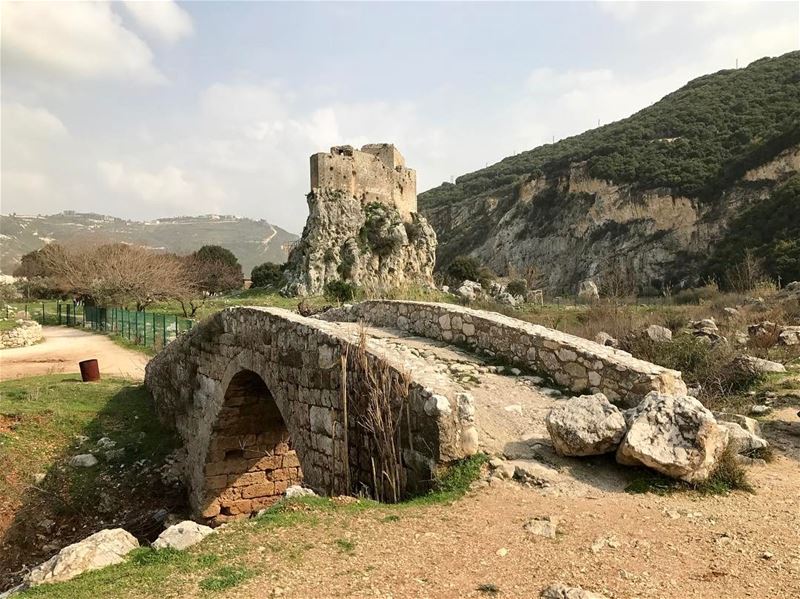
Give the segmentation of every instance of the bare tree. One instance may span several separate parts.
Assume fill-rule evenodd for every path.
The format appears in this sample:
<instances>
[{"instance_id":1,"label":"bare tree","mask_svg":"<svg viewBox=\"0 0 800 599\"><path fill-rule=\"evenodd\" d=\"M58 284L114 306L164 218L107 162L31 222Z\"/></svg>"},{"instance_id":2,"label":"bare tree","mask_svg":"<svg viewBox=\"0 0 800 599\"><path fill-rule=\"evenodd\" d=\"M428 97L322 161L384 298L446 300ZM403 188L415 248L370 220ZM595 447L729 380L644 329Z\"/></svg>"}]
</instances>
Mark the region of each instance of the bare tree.
<instances>
[{"instance_id":1,"label":"bare tree","mask_svg":"<svg viewBox=\"0 0 800 599\"><path fill-rule=\"evenodd\" d=\"M115 305L126 306L133 303L139 311L154 302L183 297L191 293L192 283L181 259L175 255L157 252L142 247L125 244L107 244L94 247L63 248L49 253L44 259L57 287L63 292L97 305Z\"/></svg>"},{"instance_id":2,"label":"bare tree","mask_svg":"<svg viewBox=\"0 0 800 599\"><path fill-rule=\"evenodd\" d=\"M729 287L735 291L741 293L745 293L753 290L769 282L762 260L758 258L753 254L752 250L747 249L741 261L727 269L726 274L726 281Z\"/></svg>"}]
</instances>

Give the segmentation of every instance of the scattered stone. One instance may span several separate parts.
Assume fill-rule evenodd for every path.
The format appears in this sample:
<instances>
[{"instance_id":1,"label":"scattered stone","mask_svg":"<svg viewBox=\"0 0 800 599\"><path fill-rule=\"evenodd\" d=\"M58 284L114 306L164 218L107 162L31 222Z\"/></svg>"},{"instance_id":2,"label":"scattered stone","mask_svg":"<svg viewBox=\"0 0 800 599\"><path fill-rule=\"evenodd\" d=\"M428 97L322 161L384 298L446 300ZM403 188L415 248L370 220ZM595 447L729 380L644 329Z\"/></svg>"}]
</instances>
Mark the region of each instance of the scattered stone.
<instances>
[{"instance_id":1,"label":"scattered stone","mask_svg":"<svg viewBox=\"0 0 800 599\"><path fill-rule=\"evenodd\" d=\"M311 489L303 487L300 485L292 485L286 489L285 493L286 499L293 498L311 496L317 496L317 494Z\"/></svg>"},{"instance_id":2,"label":"scattered stone","mask_svg":"<svg viewBox=\"0 0 800 599\"><path fill-rule=\"evenodd\" d=\"M734 366L743 372L754 374L785 373L786 369L784 365L780 363L758 358L751 356L743 355L737 357L734 361Z\"/></svg>"},{"instance_id":3,"label":"scattered stone","mask_svg":"<svg viewBox=\"0 0 800 599\"><path fill-rule=\"evenodd\" d=\"M578 298L585 302L591 302L599 299L599 291L597 286L592 280L585 280L580 283L578 293Z\"/></svg>"},{"instance_id":4,"label":"scattered stone","mask_svg":"<svg viewBox=\"0 0 800 599\"><path fill-rule=\"evenodd\" d=\"M672 331L665 327L658 325L650 325L645 329L645 333L652 341L660 343L660 342L672 341Z\"/></svg>"},{"instance_id":5,"label":"scattered stone","mask_svg":"<svg viewBox=\"0 0 800 599\"><path fill-rule=\"evenodd\" d=\"M604 394L599 393L594 395L584 395L570 400L552 409L546 418L546 425L556 452L565 456L577 456L598 455L614 451L621 441L626 431L626 422L620 410L609 402Z\"/></svg>"},{"instance_id":6,"label":"scattered stone","mask_svg":"<svg viewBox=\"0 0 800 599\"><path fill-rule=\"evenodd\" d=\"M160 549L169 548L178 550L182 550L198 543L204 538L214 532L212 528L202 525L190 520L187 520L171 526L162 532L151 546L155 549Z\"/></svg>"},{"instance_id":7,"label":"scattered stone","mask_svg":"<svg viewBox=\"0 0 800 599\"><path fill-rule=\"evenodd\" d=\"M724 309L723 307L723 312L730 318L734 318L739 316L741 312L737 309L732 307L725 307Z\"/></svg>"},{"instance_id":8,"label":"scattered stone","mask_svg":"<svg viewBox=\"0 0 800 599\"><path fill-rule=\"evenodd\" d=\"M768 551L763 551L760 555L761 559L767 560L771 560L774 556L774 554Z\"/></svg>"},{"instance_id":9,"label":"scattered stone","mask_svg":"<svg viewBox=\"0 0 800 599\"><path fill-rule=\"evenodd\" d=\"M776 344L778 340L778 336L780 332L780 327L773 322L769 321L763 321L759 323L749 325L747 329L749 338L756 342L759 345L763 347L770 347Z\"/></svg>"},{"instance_id":10,"label":"scattered stone","mask_svg":"<svg viewBox=\"0 0 800 599\"><path fill-rule=\"evenodd\" d=\"M45 562L36 567L26 576L25 581L29 586L37 586L41 584L66 581L84 572L101 568L122 562L125 555L140 546L138 542L130 533L120 528L102 530L77 543L66 546L57 554Z\"/></svg>"},{"instance_id":11,"label":"scattered stone","mask_svg":"<svg viewBox=\"0 0 800 599\"><path fill-rule=\"evenodd\" d=\"M95 466L98 462L97 458L91 454L80 454L74 456L69 460L69 464L74 467L86 468Z\"/></svg>"},{"instance_id":12,"label":"scattered stone","mask_svg":"<svg viewBox=\"0 0 800 599\"><path fill-rule=\"evenodd\" d=\"M694 398L686 396L673 396L650 392L630 416L629 428L617 452L617 460L624 464L640 463L668 476L692 482L701 482L709 476L728 443L728 430L717 423L712 413Z\"/></svg>"},{"instance_id":13,"label":"scattered stone","mask_svg":"<svg viewBox=\"0 0 800 599\"><path fill-rule=\"evenodd\" d=\"M113 462L118 461L124 456L125 450L124 448L115 449L109 450L104 453L105 460L109 462Z\"/></svg>"},{"instance_id":14,"label":"scattered stone","mask_svg":"<svg viewBox=\"0 0 800 599\"><path fill-rule=\"evenodd\" d=\"M539 596L543 599L608 599L604 596L590 591L584 590L580 587L570 587L560 584L553 584L542 590Z\"/></svg>"},{"instance_id":15,"label":"scattered stone","mask_svg":"<svg viewBox=\"0 0 800 599\"><path fill-rule=\"evenodd\" d=\"M800 326L788 326L783 328L778 337L778 342L780 345L791 346L800 345Z\"/></svg>"},{"instance_id":16,"label":"scattered stone","mask_svg":"<svg viewBox=\"0 0 800 599\"><path fill-rule=\"evenodd\" d=\"M767 414L772 411L772 408L766 405L757 404L757 405L752 406L750 410L750 414L757 416L762 416Z\"/></svg>"},{"instance_id":17,"label":"scattered stone","mask_svg":"<svg viewBox=\"0 0 800 599\"><path fill-rule=\"evenodd\" d=\"M503 557L507 556L509 552L507 548L499 548L496 553L499 557Z\"/></svg>"},{"instance_id":18,"label":"scattered stone","mask_svg":"<svg viewBox=\"0 0 800 599\"><path fill-rule=\"evenodd\" d=\"M509 373L513 376L520 376L522 373L522 371L518 368L513 367L509 369Z\"/></svg>"},{"instance_id":19,"label":"scattered stone","mask_svg":"<svg viewBox=\"0 0 800 599\"><path fill-rule=\"evenodd\" d=\"M507 461L498 458L494 458L490 461L490 465L494 471L494 473L504 479L510 479L514 478L516 467Z\"/></svg>"},{"instance_id":20,"label":"scattered stone","mask_svg":"<svg viewBox=\"0 0 800 599\"><path fill-rule=\"evenodd\" d=\"M725 338L719 334L718 328L713 318L709 318L698 321L690 321L685 329L687 333L706 340L712 344L716 344L720 342L724 342Z\"/></svg>"},{"instance_id":21,"label":"scattered stone","mask_svg":"<svg viewBox=\"0 0 800 599\"><path fill-rule=\"evenodd\" d=\"M609 334L605 332L599 332L595 337L595 342L601 345L615 348L619 346L619 341Z\"/></svg>"},{"instance_id":22,"label":"scattered stone","mask_svg":"<svg viewBox=\"0 0 800 599\"><path fill-rule=\"evenodd\" d=\"M743 453L749 453L753 451L766 448L770 444L764 439L746 430L740 425L734 422L726 422L724 421L717 424L728 429L729 435L729 444L733 451L738 454Z\"/></svg>"},{"instance_id":23,"label":"scattered stone","mask_svg":"<svg viewBox=\"0 0 800 599\"><path fill-rule=\"evenodd\" d=\"M34 474L33 479L34 484L40 484L44 481L46 477L46 473L40 473L42 472Z\"/></svg>"},{"instance_id":24,"label":"scattered stone","mask_svg":"<svg viewBox=\"0 0 800 599\"><path fill-rule=\"evenodd\" d=\"M481 284L470 280L464 280L455 292L457 296L467 301L474 301L482 292L482 288Z\"/></svg>"},{"instance_id":25,"label":"scattered stone","mask_svg":"<svg viewBox=\"0 0 800 599\"><path fill-rule=\"evenodd\" d=\"M763 436L761 430L760 423L756 420L743 415L724 412L713 412L715 419L719 422L732 422L737 424L746 431L756 436L761 437Z\"/></svg>"},{"instance_id":26,"label":"scattered stone","mask_svg":"<svg viewBox=\"0 0 800 599\"><path fill-rule=\"evenodd\" d=\"M609 537L599 537L592 543L591 548L592 553L596 554L603 550L604 548L608 547L614 549L620 548L621 544L615 537L611 536Z\"/></svg>"},{"instance_id":27,"label":"scattered stone","mask_svg":"<svg viewBox=\"0 0 800 599\"><path fill-rule=\"evenodd\" d=\"M96 446L100 449L111 449L116 446L116 442L107 437L104 436L97 441Z\"/></svg>"},{"instance_id":28,"label":"scattered stone","mask_svg":"<svg viewBox=\"0 0 800 599\"><path fill-rule=\"evenodd\" d=\"M549 516L545 516L541 517L535 517L528 520L523 527L525 532L529 535L538 536L552 539L556 538L557 532L557 520Z\"/></svg>"}]
</instances>

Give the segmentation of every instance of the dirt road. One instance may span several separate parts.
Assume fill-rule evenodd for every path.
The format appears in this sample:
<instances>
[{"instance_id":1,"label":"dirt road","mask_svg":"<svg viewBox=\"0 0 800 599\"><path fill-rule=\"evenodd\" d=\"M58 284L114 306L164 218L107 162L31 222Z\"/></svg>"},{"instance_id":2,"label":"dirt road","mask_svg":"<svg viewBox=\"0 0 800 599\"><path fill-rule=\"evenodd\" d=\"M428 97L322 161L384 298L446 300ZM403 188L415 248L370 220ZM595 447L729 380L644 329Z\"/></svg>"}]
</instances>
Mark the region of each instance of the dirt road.
<instances>
[{"instance_id":1,"label":"dirt road","mask_svg":"<svg viewBox=\"0 0 800 599\"><path fill-rule=\"evenodd\" d=\"M99 361L101 375L122 377L142 381L148 357L141 353L120 347L105 336L67 327L43 327L44 341L36 345L27 347L0 350L0 381L45 374L66 373L79 372L78 362L96 357Z\"/></svg>"}]
</instances>

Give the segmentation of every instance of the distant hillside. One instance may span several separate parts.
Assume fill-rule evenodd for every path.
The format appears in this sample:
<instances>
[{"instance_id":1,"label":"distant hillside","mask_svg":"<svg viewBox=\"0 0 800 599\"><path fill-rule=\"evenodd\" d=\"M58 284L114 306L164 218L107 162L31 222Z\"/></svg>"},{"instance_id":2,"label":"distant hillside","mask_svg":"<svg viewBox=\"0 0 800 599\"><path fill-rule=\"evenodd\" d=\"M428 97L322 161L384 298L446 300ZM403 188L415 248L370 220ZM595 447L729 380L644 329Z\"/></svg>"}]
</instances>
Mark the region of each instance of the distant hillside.
<instances>
[{"instance_id":1,"label":"distant hillside","mask_svg":"<svg viewBox=\"0 0 800 599\"><path fill-rule=\"evenodd\" d=\"M180 254L188 254L207 244L216 244L228 248L237 256L247 277L254 265L267 261L285 263L289 244L297 240L297 236L261 220L214 215L168 218L144 222L126 220L97 214L64 212L60 214L45 216L0 215L0 239L3 243L0 258L0 271L10 275L23 254L42 247L46 243L55 242L64 243L92 240L129 243Z\"/></svg>"},{"instance_id":2,"label":"distant hillside","mask_svg":"<svg viewBox=\"0 0 800 599\"><path fill-rule=\"evenodd\" d=\"M478 255L500 273L535 266L544 276L544 284L554 290L571 290L580 279L621 271L630 272L640 286L693 282L704 272L710 248L726 234L727 224L749 206L762 201L800 169L800 51L774 58L762 59L743 69L722 71L696 79L651 106L626 119L507 158L487 168L459 177L454 185L446 183L419 196L419 208L435 228L440 242L437 260L442 265L463 252Z\"/></svg>"}]
</instances>

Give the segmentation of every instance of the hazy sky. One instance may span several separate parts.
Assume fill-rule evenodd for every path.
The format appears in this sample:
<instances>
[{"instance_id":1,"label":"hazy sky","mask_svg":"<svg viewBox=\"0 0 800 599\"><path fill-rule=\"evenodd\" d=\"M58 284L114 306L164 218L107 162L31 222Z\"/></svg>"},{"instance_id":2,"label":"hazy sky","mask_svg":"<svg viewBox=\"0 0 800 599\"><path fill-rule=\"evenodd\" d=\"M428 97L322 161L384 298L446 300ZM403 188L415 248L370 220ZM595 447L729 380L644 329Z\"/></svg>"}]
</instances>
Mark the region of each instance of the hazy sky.
<instances>
[{"instance_id":1,"label":"hazy sky","mask_svg":"<svg viewBox=\"0 0 800 599\"><path fill-rule=\"evenodd\" d=\"M308 155L342 143L394 142L418 174L419 192L520 151L632 114L696 76L799 48L799 2L777 3L350 3L162 2L2 3L2 213L47 213L70 209L141 219L212 212L262 218L299 233L307 215L305 196L309 186Z\"/></svg>"}]
</instances>

